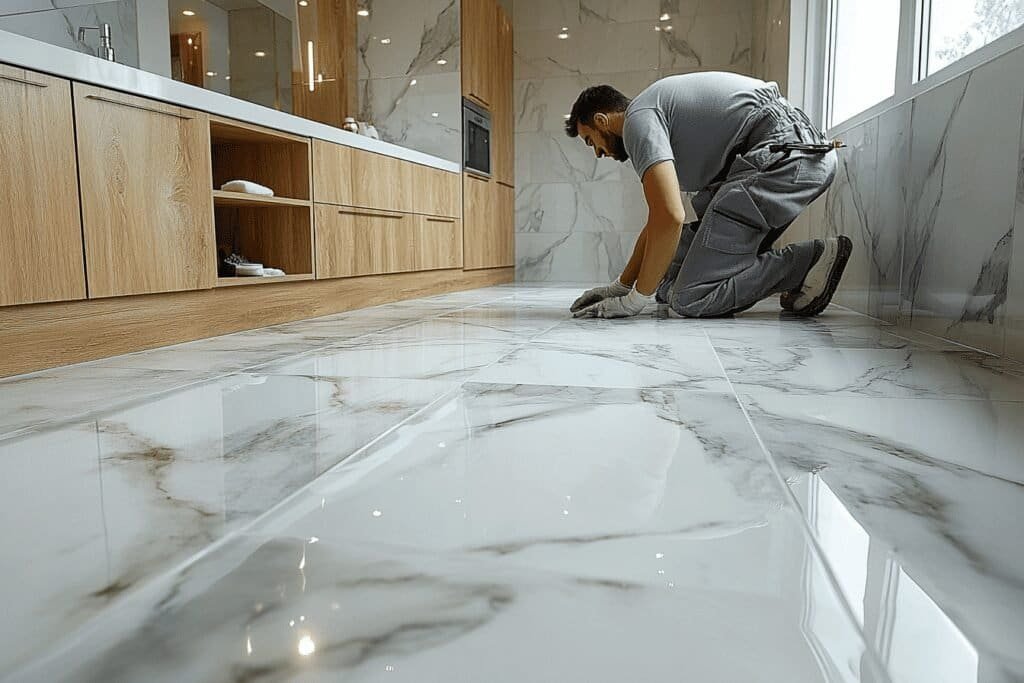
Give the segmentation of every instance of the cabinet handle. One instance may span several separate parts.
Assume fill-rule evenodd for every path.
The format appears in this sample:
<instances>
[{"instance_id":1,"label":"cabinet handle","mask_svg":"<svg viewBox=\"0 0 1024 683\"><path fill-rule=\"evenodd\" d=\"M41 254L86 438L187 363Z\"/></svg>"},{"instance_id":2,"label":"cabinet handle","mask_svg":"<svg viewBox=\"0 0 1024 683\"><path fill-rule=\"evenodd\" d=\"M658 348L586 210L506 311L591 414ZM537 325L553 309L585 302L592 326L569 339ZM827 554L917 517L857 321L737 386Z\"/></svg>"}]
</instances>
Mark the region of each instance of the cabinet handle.
<instances>
[{"instance_id":1,"label":"cabinet handle","mask_svg":"<svg viewBox=\"0 0 1024 683\"><path fill-rule=\"evenodd\" d=\"M404 214L396 213L389 213L373 211L364 211L348 209L341 209L337 212L342 215L349 215L397 219L399 220L404 218Z\"/></svg>"},{"instance_id":2,"label":"cabinet handle","mask_svg":"<svg viewBox=\"0 0 1024 683\"><path fill-rule=\"evenodd\" d=\"M481 103L485 106L490 107L490 102L480 96L474 92L469 91L469 95L477 99Z\"/></svg>"},{"instance_id":3,"label":"cabinet handle","mask_svg":"<svg viewBox=\"0 0 1024 683\"><path fill-rule=\"evenodd\" d=\"M94 100L106 103L164 115L184 120L192 120L193 116L190 116L153 107L121 101L116 99L95 95L86 95L86 99Z\"/></svg>"},{"instance_id":4,"label":"cabinet handle","mask_svg":"<svg viewBox=\"0 0 1024 683\"><path fill-rule=\"evenodd\" d=\"M426 217L426 222L442 223L451 224L455 223L455 219L451 218L442 218Z\"/></svg>"},{"instance_id":5,"label":"cabinet handle","mask_svg":"<svg viewBox=\"0 0 1024 683\"><path fill-rule=\"evenodd\" d=\"M27 79L11 76L0 74L0 80L3 80L21 84L28 85L40 88L47 88L49 84L42 83Z\"/></svg>"}]
</instances>

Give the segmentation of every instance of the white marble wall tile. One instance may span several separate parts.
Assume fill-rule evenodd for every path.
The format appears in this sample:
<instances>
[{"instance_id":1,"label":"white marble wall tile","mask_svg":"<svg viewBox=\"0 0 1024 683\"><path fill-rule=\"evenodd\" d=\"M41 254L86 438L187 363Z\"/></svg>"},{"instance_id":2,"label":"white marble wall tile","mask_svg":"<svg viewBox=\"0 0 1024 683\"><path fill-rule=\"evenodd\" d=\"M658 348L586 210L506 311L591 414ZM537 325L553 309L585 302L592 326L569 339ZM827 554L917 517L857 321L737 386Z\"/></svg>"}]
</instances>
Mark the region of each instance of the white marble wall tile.
<instances>
[{"instance_id":1,"label":"white marble wall tile","mask_svg":"<svg viewBox=\"0 0 1024 683\"><path fill-rule=\"evenodd\" d=\"M746 4L733 10L683 15L673 14L667 22L658 22L666 28L654 33L659 37L659 67L663 75L698 70L721 70L747 73L751 72L751 51L753 16L751 4ZM647 30L655 30L652 25ZM672 31L666 30L671 25Z\"/></svg>"},{"instance_id":2,"label":"white marble wall tile","mask_svg":"<svg viewBox=\"0 0 1024 683\"><path fill-rule=\"evenodd\" d=\"M632 23L610 24L598 23L586 24L570 30L570 38L563 40L558 38L561 25L543 30L520 30L515 36L515 47L519 60L516 79L568 76L584 73L607 73L656 70L659 66L659 33L654 31L651 22L634 22Z\"/></svg>"},{"instance_id":3,"label":"white marble wall tile","mask_svg":"<svg viewBox=\"0 0 1024 683\"><path fill-rule=\"evenodd\" d=\"M623 232L634 233L641 230L647 219L647 209L640 182L599 181L575 183L533 183L521 185L516 188L516 232Z\"/></svg>"},{"instance_id":4,"label":"white marble wall tile","mask_svg":"<svg viewBox=\"0 0 1024 683\"><path fill-rule=\"evenodd\" d=\"M137 18L134 0L116 0L107 2L73 5L58 2L45 11L4 16L0 12L0 29L42 41L54 45L96 56L99 43L97 31L90 31L84 41L78 41L78 28L84 26L97 26L101 23L111 24L112 38L116 61L121 64L138 67L139 62L138 51Z\"/></svg>"},{"instance_id":5,"label":"white marble wall tile","mask_svg":"<svg viewBox=\"0 0 1024 683\"><path fill-rule=\"evenodd\" d=\"M787 94L788 80L789 21L790 7L789 0L753 0L753 32L751 46L751 74L764 80L777 82L783 95Z\"/></svg>"},{"instance_id":6,"label":"white marble wall tile","mask_svg":"<svg viewBox=\"0 0 1024 683\"><path fill-rule=\"evenodd\" d=\"M364 4L371 15L357 18L359 73L359 119L373 123L384 140L453 161L461 162L461 133L460 26L458 0L430 0L414 3L397 0L370 0Z\"/></svg>"},{"instance_id":7,"label":"white marble wall tile","mask_svg":"<svg viewBox=\"0 0 1024 683\"><path fill-rule=\"evenodd\" d=\"M1006 310L1005 353L1012 358L1024 361L1024 119L1022 119L1022 129L1020 146L1013 242L1013 251L1010 268L1007 306Z\"/></svg>"},{"instance_id":8,"label":"white marble wall tile","mask_svg":"<svg viewBox=\"0 0 1024 683\"><path fill-rule=\"evenodd\" d=\"M359 82L360 119L373 123L384 140L449 160L462 162L462 135L460 86L460 76L457 72L418 75L414 86L410 76L364 79Z\"/></svg>"},{"instance_id":9,"label":"white marble wall tile","mask_svg":"<svg viewBox=\"0 0 1024 683\"><path fill-rule=\"evenodd\" d=\"M360 5L370 11L370 16L357 18L357 29L359 45L359 78L385 78L437 73L457 73L459 69L460 49L460 14L458 0L420 0L414 3L403 0L369 0ZM441 66L435 62L442 58L448 62ZM390 43L382 44L381 39L390 39Z\"/></svg>"},{"instance_id":10,"label":"white marble wall tile","mask_svg":"<svg viewBox=\"0 0 1024 683\"><path fill-rule=\"evenodd\" d=\"M871 283L867 313L889 322L897 322L899 318L900 283L904 237L908 224L908 173L909 169L912 103L908 102L884 113L878 119L878 142L877 163L873 172L875 180L875 225L870 246Z\"/></svg>"},{"instance_id":11,"label":"white marble wall tile","mask_svg":"<svg viewBox=\"0 0 1024 683\"><path fill-rule=\"evenodd\" d=\"M0 17L7 15L39 12L56 9L62 9L89 5L104 4L111 0L6 0L0 8Z\"/></svg>"},{"instance_id":12,"label":"white marble wall tile","mask_svg":"<svg viewBox=\"0 0 1024 683\"><path fill-rule=\"evenodd\" d=\"M1018 49L915 99L911 125L910 206L911 219L904 254L902 296L915 328L945 336L972 346L999 353L1003 350L1003 320L1007 291L1014 205L1019 165L1019 146L1006 142L1019 140L1024 94L1019 77L1024 69L1024 49Z\"/></svg>"},{"instance_id":13,"label":"white marble wall tile","mask_svg":"<svg viewBox=\"0 0 1024 683\"><path fill-rule=\"evenodd\" d=\"M834 301L861 312L867 312L871 275L871 253L877 230L877 205L876 194L877 120L873 119L840 135L847 147L837 151L838 168L835 179L825 196L825 234L829 237L844 234L853 240L853 251Z\"/></svg>"},{"instance_id":14,"label":"white marble wall tile","mask_svg":"<svg viewBox=\"0 0 1024 683\"><path fill-rule=\"evenodd\" d=\"M638 233L598 232L571 232L567 233L518 233L516 237L516 273L518 281L529 282L552 281L590 283L607 283L618 277L629 258Z\"/></svg>"}]
</instances>

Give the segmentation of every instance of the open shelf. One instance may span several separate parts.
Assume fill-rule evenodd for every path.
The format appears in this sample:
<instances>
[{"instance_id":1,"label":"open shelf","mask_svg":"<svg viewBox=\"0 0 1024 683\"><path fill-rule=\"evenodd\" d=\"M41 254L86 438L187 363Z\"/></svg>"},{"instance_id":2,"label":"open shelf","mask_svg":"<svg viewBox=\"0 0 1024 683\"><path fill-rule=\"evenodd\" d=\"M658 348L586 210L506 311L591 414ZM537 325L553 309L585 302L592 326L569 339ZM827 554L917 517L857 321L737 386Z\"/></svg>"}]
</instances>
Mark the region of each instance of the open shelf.
<instances>
[{"instance_id":1,"label":"open shelf","mask_svg":"<svg viewBox=\"0 0 1024 683\"><path fill-rule=\"evenodd\" d=\"M218 277L216 285L218 287L256 285L285 282L309 280L315 279L312 274L296 274L292 275L263 277Z\"/></svg>"},{"instance_id":2,"label":"open shelf","mask_svg":"<svg viewBox=\"0 0 1024 683\"><path fill-rule=\"evenodd\" d=\"M308 200L296 199L273 196L274 197L219 190L213 190L214 203L215 207L244 207L279 206L310 207L312 203Z\"/></svg>"}]
</instances>

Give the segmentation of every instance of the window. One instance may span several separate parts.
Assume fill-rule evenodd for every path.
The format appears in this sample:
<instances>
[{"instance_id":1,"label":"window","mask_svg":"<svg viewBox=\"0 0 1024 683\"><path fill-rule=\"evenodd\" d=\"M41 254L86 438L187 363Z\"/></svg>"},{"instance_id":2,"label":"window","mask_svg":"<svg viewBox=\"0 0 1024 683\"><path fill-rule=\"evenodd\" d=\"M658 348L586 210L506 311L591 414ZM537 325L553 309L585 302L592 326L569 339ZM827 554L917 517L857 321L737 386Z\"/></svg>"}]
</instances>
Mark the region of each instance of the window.
<instances>
[{"instance_id":1,"label":"window","mask_svg":"<svg viewBox=\"0 0 1024 683\"><path fill-rule=\"evenodd\" d=\"M830 58L827 125L831 127L894 95L900 20L900 2L896 0L832 0L830 15ZM963 0L947 0L955 3Z\"/></svg>"},{"instance_id":2,"label":"window","mask_svg":"<svg viewBox=\"0 0 1024 683\"><path fill-rule=\"evenodd\" d=\"M922 51L919 77L923 78L930 75L1024 24L1024 0L924 0L921 21Z\"/></svg>"}]
</instances>

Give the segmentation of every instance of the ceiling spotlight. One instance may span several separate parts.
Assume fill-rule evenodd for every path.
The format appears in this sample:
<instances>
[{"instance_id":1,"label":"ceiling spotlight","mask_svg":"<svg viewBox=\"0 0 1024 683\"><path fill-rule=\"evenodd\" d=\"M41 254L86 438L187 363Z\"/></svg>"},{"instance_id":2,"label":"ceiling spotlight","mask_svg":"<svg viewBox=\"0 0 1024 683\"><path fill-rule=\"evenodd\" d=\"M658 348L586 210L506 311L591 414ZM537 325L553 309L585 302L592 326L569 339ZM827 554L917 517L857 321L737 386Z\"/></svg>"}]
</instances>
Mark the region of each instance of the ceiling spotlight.
<instances>
[{"instance_id":1,"label":"ceiling spotlight","mask_svg":"<svg viewBox=\"0 0 1024 683\"><path fill-rule=\"evenodd\" d=\"M410 82L410 86L415 86L417 83L417 79L413 78Z\"/></svg>"},{"instance_id":2,"label":"ceiling spotlight","mask_svg":"<svg viewBox=\"0 0 1024 683\"><path fill-rule=\"evenodd\" d=\"M224 77L226 81L230 81L231 80L231 76L229 75L227 75Z\"/></svg>"},{"instance_id":3,"label":"ceiling spotlight","mask_svg":"<svg viewBox=\"0 0 1024 683\"><path fill-rule=\"evenodd\" d=\"M381 44L387 45L391 43L391 39L389 38L382 38L380 41Z\"/></svg>"},{"instance_id":4,"label":"ceiling spotlight","mask_svg":"<svg viewBox=\"0 0 1024 683\"><path fill-rule=\"evenodd\" d=\"M183 10L182 13L184 16L191 17L196 15L195 11L187 9L188 10Z\"/></svg>"},{"instance_id":5,"label":"ceiling spotlight","mask_svg":"<svg viewBox=\"0 0 1024 683\"><path fill-rule=\"evenodd\" d=\"M563 31L558 34L558 38L564 40L569 38L569 34L568 33Z\"/></svg>"},{"instance_id":6,"label":"ceiling spotlight","mask_svg":"<svg viewBox=\"0 0 1024 683\"><path fill-rule=\"evenodd\" d=\"M447 64L447 60L443 58L439 59L438 59L436 63L439 65L445 65Z\"/></svg>"},{"instance_id":7,"label":"ceiling spotlight","mask_svg":"<svg viewBox=\"0 0 1024 683\"><path fill-rule=\"evenodd\" d=\"M217 72L213 71L207 71L206 74L206 76L211 77L215 77L218 75Z\"/></svg>"},{"instance_id":8,"label":"ceiling spotlight","mask_svg":"<svg viewBox=\"0 0 1024 683\"><path fill-rule=\"evenodd\" d=\"M357 11L357 15L362 17L366 17L370 14L369 10L365 9L360 9Z\"/></svg>"},{"instance_id":9,"label":"ceiling spotlight","mask_svg":"<svg viewBox=\"0 0 1024 683\"><path fill-rule=\"evenodd\" d=\"M661 27L656 25L654 28L654 29L656 32L660 32L662 30Z\"/></svg>"},{"instance_id":10,"label":"ceiling spotlight","mask_svg":"<svg viewBox=\"0 0 1024 683\"><path fill-rule=\"evenodd\" d=\"M266 52L261 50L259 51L254 52L254 56L258 58L261 58L266 57Z\"/></svg>"},{"instance_id":11,"label":"ceiling spotlight","mask_svg":"<svg viewBox=\"0 0 1024 683\"><path fill-rule=\"evenodd\" d=\"M431 115L432 117L437 118L439 117L439 113L437 112L432 112Z\"/></svg>"},{"instance_id":12,"label":"ceiling spotlight","mask_svg":"<svg viewBox=\"0 0 1024 683\"><path fill-rule=\"evenodd\" d=\"M671 32L673 29L672 25L668 25L665 27L665 31L667 32Z\"/></svg>"},{"instance_id":13,"label":"ceiling spotlight","mask_svg":"<svg viewBox=\"0 0 1024 683\"><path fill-rule=\"evenodd\" d=\"M302 7L307 7L309 3L308 4L308 0L298 0L298 5Z\"/></svg>"},{"instance_id":14,"label":"ceiling spotlight","mask_svg":"<svg viewBox=\"0 0 1024 683\"><path fill-rule=\"evenodd\" d=\"M659 18L660 21L667 21L670 19L670 15L667 13L663 13Z\"/></svg>"},{"instance_id":15,"label":"ceiling spotlight","mask_svg":"<svg viewBox=\"0 0 1024 683\"><path fill-rule=\"evenodd\" d=\"M194 42L193 37L192 39L191 37L187 39L187 44L190 46L192 46Z\"/></svg>"}]
</instances>

